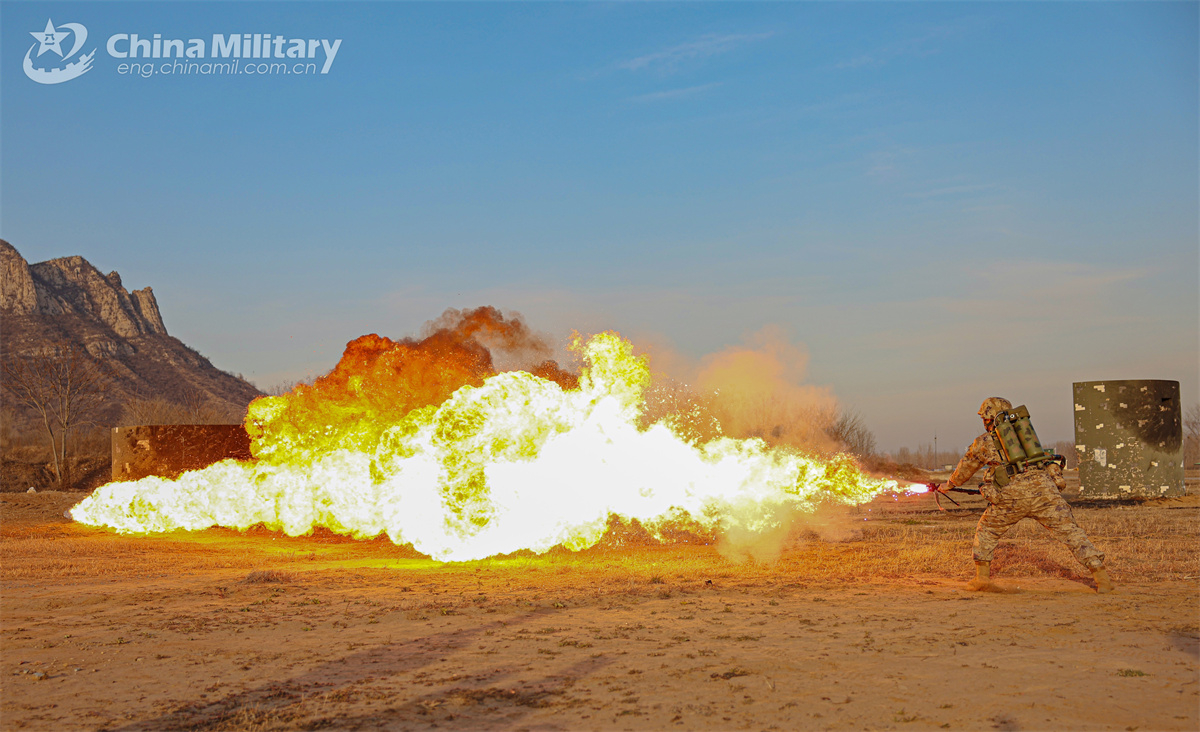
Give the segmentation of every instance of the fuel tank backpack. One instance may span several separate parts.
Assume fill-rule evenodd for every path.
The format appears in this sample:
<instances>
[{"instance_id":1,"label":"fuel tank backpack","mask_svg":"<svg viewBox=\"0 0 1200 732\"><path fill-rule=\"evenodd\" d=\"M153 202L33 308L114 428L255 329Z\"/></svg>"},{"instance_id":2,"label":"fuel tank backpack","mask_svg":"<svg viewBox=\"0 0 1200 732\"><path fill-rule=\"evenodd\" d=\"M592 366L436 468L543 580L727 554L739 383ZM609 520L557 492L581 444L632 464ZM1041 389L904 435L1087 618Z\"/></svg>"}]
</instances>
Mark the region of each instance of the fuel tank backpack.
<instances>
[{"instance_id":1,"label":"fuel tank backpack","mask_svg":"<svg viewBox=\"0 0 1200 732\"><path fill-rule=\"evenodd\" d=\"M1030 417L1027 407L1023 405L996 413L990 431L995 445L1004 463L995 468L993 480L996 486L1002 487L1008 484L1017 475L1025 473L1032 469L1043 469L1051 463L1058 463L1061 468L1065 468L1065 458L1043 448L1031 423Z\"/></svg>"}]
</instances>

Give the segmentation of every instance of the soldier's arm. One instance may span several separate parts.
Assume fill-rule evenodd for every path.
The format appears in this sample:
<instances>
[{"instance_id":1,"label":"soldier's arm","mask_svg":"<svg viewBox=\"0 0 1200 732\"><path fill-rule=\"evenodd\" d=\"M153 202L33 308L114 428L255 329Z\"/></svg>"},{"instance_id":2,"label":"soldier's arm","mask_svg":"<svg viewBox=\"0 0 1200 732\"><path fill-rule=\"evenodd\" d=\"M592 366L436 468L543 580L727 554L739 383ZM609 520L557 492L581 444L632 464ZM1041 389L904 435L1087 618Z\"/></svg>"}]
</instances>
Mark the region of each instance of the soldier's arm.
<instances>
[{"instance_id":1,"label":"soldier's arm","mask_svg":"<svg viewBox=\"0 0 1200 732\"><path fill-rule=\"evenodd\" d=\"M1053 481L1056 487L1059 491L1063 491L1066 487L1066 480L1061 468L1057 463L1049 463L1045 470L1046 472Z\"/></svg>"},{"instance_id":2,"label":"soldier's arm","mask_svg":"<svg viewBox=\"0 0 1200 732\"><path fill-rule=\"evenodd\" d=\"M956 466L948 481L954 487L963 485L982 467L990 463L989 447L987 435L982 435L974 440Z\"/></svg>"}]
</instances>

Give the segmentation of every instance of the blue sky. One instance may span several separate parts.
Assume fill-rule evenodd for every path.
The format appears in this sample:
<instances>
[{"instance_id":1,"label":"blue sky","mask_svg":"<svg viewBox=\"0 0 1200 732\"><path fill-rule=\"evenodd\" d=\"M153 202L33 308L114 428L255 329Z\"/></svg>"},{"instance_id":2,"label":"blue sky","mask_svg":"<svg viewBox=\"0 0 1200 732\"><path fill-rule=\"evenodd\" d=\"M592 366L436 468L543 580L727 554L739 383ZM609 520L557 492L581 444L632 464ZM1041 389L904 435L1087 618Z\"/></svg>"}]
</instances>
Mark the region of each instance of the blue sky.
<instances>
[{"instance_id":1,"label":"blue sky","mask_svg":"<svg viewBox=\"0 0 1200 732\"><path fill-rule=\"evenodd\" d=\"M1071 439L1071 382L1098 379L1179 379L1187 405L1200 398L1200 288L1197 3L708 3L704 4L112 3L5 2L0 8L0 231L31 262L79 253L132 288L153 285L170 332L229 370L265 385L332 367L346 341L366 332L405 336L447 308L490 304L524 313L532 325L561 340L571 331L610 328L700 357L775 324L810 352L808 377L863 414L885 449L927 442L963 446L977 431L978 401L996 393L1030 405L1044 439ZM327 75L123 75L105 47L110 35L134 33L184 39L242 32L343 41ZM21 61L48 20L86 25L96 53L92 70L66 83L42 86L25 77Z\"/></svg>"}]
</instances>

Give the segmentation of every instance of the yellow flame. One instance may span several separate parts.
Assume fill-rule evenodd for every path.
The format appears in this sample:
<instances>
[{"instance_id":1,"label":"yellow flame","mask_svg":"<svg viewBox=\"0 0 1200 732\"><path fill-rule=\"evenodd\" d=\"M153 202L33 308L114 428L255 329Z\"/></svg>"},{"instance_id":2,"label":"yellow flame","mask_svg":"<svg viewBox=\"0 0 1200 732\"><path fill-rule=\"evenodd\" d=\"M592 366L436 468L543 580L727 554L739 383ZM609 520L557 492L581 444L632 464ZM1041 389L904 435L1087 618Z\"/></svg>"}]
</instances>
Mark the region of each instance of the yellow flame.
<instances>
[{"instance_id":1,"label":"yellow flame","mask_svg":"<svg viewBox=\"0 0 1200 732\"><path fill-rule=\"evenodd\" d=\"M708 529L752 531L773 529L783 506L810 510L822 499L855 505L898 486L895 481L865 477L845 455L824 463L791 450L769 448L762 440L721 438L698 444L685 440L667 419L645 428L637 426L650 376L646 358L633 355L631 344L613 333L602 333L581 346L585 365L578 391L524 372L503 373L457 390L442 404L413 409L396 424L382 426L360 419L358 432L336 431L321 450L313 436L278 423L288 396L259 399L251 407L246 423L256 437L254 462L227 460L172 480L154 477L105 485L70 511L76 521L131 533L205 529L215 525L243 529L259 524L297 536L319 526L364 539L386 533L396 544L407 543L439 560L470 560L527 548L540 552L560 544L572 549L588 548L599 540L611 514L652 524L683 512Z\"/></svg>"}]
</instances>

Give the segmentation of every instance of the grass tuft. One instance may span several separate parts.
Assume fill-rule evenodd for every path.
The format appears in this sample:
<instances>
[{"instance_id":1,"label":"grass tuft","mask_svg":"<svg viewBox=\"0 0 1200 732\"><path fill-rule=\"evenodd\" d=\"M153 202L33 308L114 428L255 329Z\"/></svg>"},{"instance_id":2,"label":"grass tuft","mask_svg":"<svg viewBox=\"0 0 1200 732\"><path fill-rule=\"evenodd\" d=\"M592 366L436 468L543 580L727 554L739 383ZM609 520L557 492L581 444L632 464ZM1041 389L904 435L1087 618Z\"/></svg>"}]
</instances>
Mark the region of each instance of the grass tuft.
<instances>
[{"instance_id":1,"label":"grass tuft","mask_svg":"<svg viewBox=\"0 0 1200 732\"><path fill-rule=\"evenodd\" d=\"M296 573L278 570L257 570L248 574L241 582L247 584L278 583L290 583L296 581L297 577Z\"/></svg>"}]
</instances>

